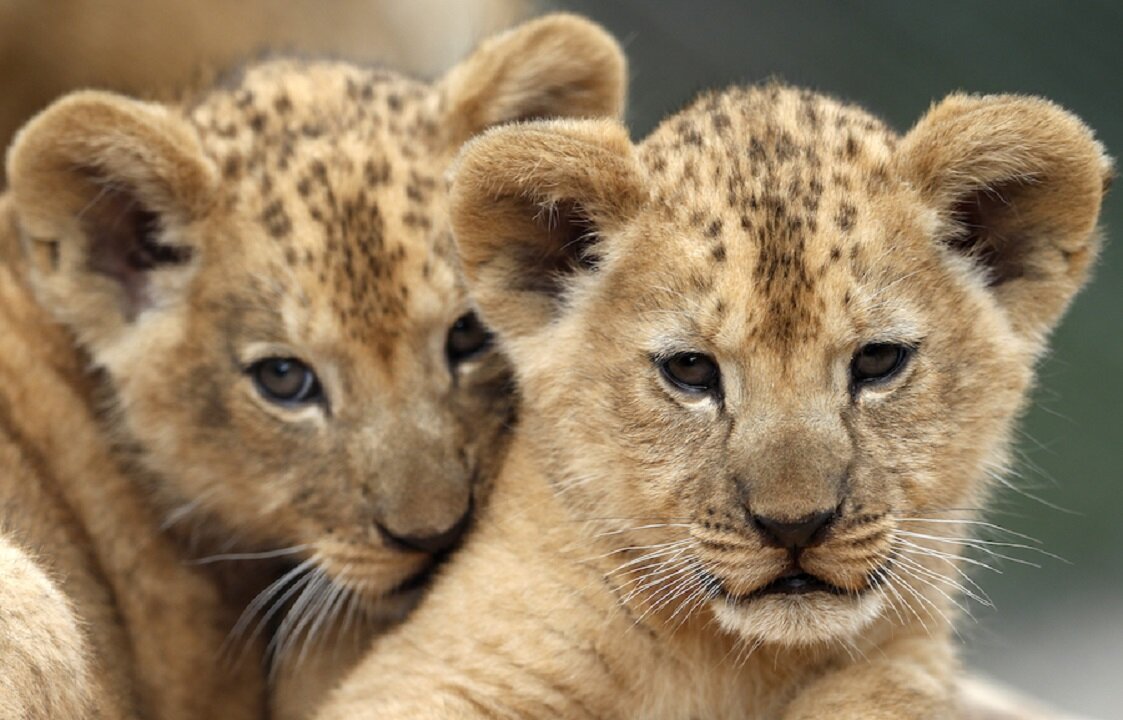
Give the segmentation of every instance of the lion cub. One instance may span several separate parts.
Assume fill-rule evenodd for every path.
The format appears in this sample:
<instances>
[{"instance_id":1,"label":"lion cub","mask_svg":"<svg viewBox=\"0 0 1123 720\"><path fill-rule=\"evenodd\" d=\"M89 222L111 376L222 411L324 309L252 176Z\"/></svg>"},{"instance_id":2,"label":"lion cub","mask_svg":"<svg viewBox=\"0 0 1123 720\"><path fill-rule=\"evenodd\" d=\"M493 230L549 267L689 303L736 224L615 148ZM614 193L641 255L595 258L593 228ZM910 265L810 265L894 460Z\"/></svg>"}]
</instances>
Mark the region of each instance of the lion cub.
<instances>
[{"instance_id":1,"label":"lion cub","mask_svg":"<svg viewBox=\"0 0 1123 720\"><path fill-rule=\"evenodd\" d=\"M607 121L555 121L496 129L465 147L451 191L453 225L477 304L513 363L520 388L520 427L477 530L409 622L382 641L330 702L323 718L518 718L687 719L933 718L954 716L956 659L950 638L960 554L994 474L1006 465L1012 431L1049 332L1085 279L1099 246L1097 219L1111 162L1080 120L1045 100L1015 96L950 96L901 137L860 109L811 92L773 84L706 94L635 146L619 123Z\"/></svg>"},{"instance_id":2,"label":"lion cub","mask_svg":"<svg viewBox=\"0 0 1123 720\"><path fill-rule=\"evenodd\" d=\"M26 613L4 601L0 653L4 709L19 717L78 716L57 708L85 703L89 715L108 718L261 718L266 709L263 656L270 654L282 669L273 709L286 717L306 714L319 682L335 682L328 629L337 645L349 644L358 617L393 621L409 608L438 558L457 542L509 422L509 373L469 306L449 230L445 172L461 143L489 125L533 117L619 115L626 76L620 47L601 28L578 18L557 14L493 38L436 84L423 83L386 70L335 62L279 60L261 63L177 106L149 103L101 92L81 92L60 100L25 126L7 156L10 191L0 199L0 525L12 554L1 597L45 598ZM218 657L227 636L249 660L228 668ZM46 654L41 639L71 636L71 653ZM56 701L43 688L89 683ZM42 627L52 606L58 627Z\"/></svg>"}]
</instances>

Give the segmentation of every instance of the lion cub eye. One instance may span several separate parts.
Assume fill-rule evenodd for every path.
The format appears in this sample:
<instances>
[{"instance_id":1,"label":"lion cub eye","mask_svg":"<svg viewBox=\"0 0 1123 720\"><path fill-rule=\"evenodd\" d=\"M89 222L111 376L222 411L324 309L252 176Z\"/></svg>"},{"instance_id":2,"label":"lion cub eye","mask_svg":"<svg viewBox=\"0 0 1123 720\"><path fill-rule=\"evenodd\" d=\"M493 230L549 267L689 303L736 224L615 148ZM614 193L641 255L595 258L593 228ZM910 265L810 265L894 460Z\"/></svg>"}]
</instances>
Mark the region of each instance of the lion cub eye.
<instances>
[{"instance_id":1,"label":"lion cub eye","mask_svg":"<svg viewBox=\"0 0 1123 720\"><path fill-rule=\"evenodd\" d=\"M322 398L322 388L314 371L303 362L294 358L280 357L269 357L256 362L250 366L248 370L258 390L265 399L282 404L302 404L317 401Z\"/></svg>"},{"instance_id":2,"label":"lion cub eye","mask_svg":"<svg viewBox=\"0 0 1123 720\"><path fill-rule=\"evenodd\" d=\"M455 365L481 352L490 345L492 335L482 323L474 312L468 312L457 319L449 330L446 342L446 354L451 365Z\"/></svg>"},{"instance_id":3,"label":"lion cub eye","mask_svg":"<svg viewBox=\"0 0 1123 720\"><path fill-rule=\"evenodd\" d=\"M893 343L871 343L860 348L853 357L851 363L851 379L855 386L880 382L888 380L900 372L906 364L912 352L912 348L905 345Z\"/></svg>"},{"instance_id":4,"label":"lion cub eye","mask_svg":"<svg viewBox=\"0 0 1123 720\"><path fill-rule=\"evenodd\" d=\"M670 382L685 391L698 393L713 391L718 387L720 380L720 372L716 361L707 355L700 353L689 352L674 355L662 361L660 366L663 374Z\"/></svg>"}]
</instances>

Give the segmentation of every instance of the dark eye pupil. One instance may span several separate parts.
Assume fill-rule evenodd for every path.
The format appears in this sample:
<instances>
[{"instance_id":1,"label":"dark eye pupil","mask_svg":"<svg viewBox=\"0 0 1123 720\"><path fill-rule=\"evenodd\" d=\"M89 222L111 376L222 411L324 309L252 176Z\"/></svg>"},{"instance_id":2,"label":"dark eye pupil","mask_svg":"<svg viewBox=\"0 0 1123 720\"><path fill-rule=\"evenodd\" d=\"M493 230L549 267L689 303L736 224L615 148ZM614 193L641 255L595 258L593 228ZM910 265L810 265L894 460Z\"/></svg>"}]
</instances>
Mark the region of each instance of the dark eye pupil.
<instances>
[{"instance_id":1,"label":"dark eye pupil","mask_svg":"<svg viewBox=\"0 0 1123 720\"><path fill-rule=\"evenodd\" d=\"M861 348L855 355L852 362L851 373L855 382L867 382L886 379L892 376L902 368L908 352L907 348L901 345L889 343L872 343Z\"/></svg>"},{"instance_id":2,"label":"dark eye pupil","mask_svg":"<svg viewBox=\"0 0 1123 720\"><path fill-rule=\"evenodd\" d=\"M314 372L306 365L300 361L292 358L267 358L252 365L250 371L262 395L271 401L286 402L306 402L316 399L320 393L318 380Z\"/></svg>"},{"instance_id":3,"label":"dark eye pupil","mask_svg":"<svg viewBox=\"0 0 1123 720\"><path fill-rule=\"evenodd\" d=\"M478 353L489 345L491 338L491 334L474 313L470 312L457 319L450 329L446 343L446 352L450 361L454 363L462 361Z\"/></svg>"},{"instance_id":4,"label":"dark eye pupil","mask_svg":"<svg viewBox=\"0 0 1123 720\"><path fill-rule=\"evenodd\" d=\"M665 361L662 366L665 375L674 383L684 389L695 391L711 390L717 386L719 378L718 366L712 358L700 353L683 353L674 356Z\"/></svg>"}]
</instances>

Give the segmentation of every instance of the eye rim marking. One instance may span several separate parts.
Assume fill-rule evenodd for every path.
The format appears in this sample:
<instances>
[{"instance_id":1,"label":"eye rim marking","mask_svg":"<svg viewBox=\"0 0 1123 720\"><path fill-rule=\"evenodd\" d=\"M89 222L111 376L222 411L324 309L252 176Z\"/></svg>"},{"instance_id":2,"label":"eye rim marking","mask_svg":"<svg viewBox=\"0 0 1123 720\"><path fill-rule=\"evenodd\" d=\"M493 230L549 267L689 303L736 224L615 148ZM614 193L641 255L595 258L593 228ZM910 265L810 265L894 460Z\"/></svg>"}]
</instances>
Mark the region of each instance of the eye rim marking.
<instances>
[{"instance_id":1,"label":"eye rim marking","mask_svg":"<svg viewBox=\"0 0 1123 720\"><path fill-rule=\"evenodd\" d=\"M861 389L887 385L902 376L905 369L910 366L919 348L919 343L887 339L882 339L861 344L852 354L848 367L849 383L853 394L857 394ZM872 348L892 348L896 353L892 363L888 368L875 374L860 375L857 368L858 363L862 353Z\"/></svg>"},{"instance_id":2,"label":"eye rim marking","mask_svg":"<svg viewBox=\"0 0 1123 720\"><path fill-rule=\"evenodd\" d=\"M474 310L469 310L458 317L449 328L446 334L444 350L446 358L450 367L454 368L487 352L493 345L494 335L482 321ZM477 333L477 337L472 339L479 342L470 343L465 347L453 347L453 334L466 329Z\"/></svg>"},{"instance_id":3,"label":"eye rim marking","mask_svg":"<svg viewBox=\"0 0 1123 720\"><path fill-rule=\"evenodd\" d=\"M297 409L316 404L326 405L326 398L319 376L309 364L294 356L272 355L255 360L246 367L245 372L251 379L258 393L264 400L283 408ZM272 363L286 363L294 366L294 369L303 373L300 384L291 394L278 393L263 380L260 373Z\"/></svg>"},{"instance_id":4,"label":"eye rim marking","mask_svg":"<svg viewBox=\"0 0 1123 720\"><path fill-rule=\"evenodd\" d=\"M673 388L688 395L695 396L710 395L719 400L722 393L722 375L720 365L710 353L696 350L688 350L653 356L652 361L659 369L660 374L667 383ZM685 358L692 358L705 360L712 367L712 371L702 384L692 383L677 376L670 368L672 362Z\"/></svg>"}]
</instances>

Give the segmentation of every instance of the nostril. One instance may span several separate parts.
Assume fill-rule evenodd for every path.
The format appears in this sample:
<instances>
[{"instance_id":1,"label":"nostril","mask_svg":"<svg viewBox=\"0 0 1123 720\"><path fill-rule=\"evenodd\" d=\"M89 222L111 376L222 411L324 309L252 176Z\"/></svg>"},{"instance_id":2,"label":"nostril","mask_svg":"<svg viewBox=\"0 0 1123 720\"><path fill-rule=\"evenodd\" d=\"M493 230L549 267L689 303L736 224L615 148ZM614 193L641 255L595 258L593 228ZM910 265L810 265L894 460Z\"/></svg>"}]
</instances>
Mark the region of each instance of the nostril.
<instances>
[{"instance_id":1,"label":"nostril","mask_svg":"<svg viewBox=\"0 0 1123 720\"><path fill-rule=\"evenodd\" d=\"M471 507L450 527L446 530L431 534L416 534L398 535L388 530L385 526L378 524L378 530L388 545L396 549L406 551L419 551L432 555L436 555L448 551L456 545L469 525L471 513Z\"/></svg>"},{"instance_id":2,"label":"nostril","mask_svg":"<svg viewBox=\"0 0 1123 720\"><path fill-rule=\"evenodd\" d=\"M833 519L835 515L833 510L810 514L794 521L784 521L758 515L752 515L754 525L764 534L767 539L777 546L788 549L801 549L816 543L821 537L822 531Z\"/></svg>"}]
</instances>

